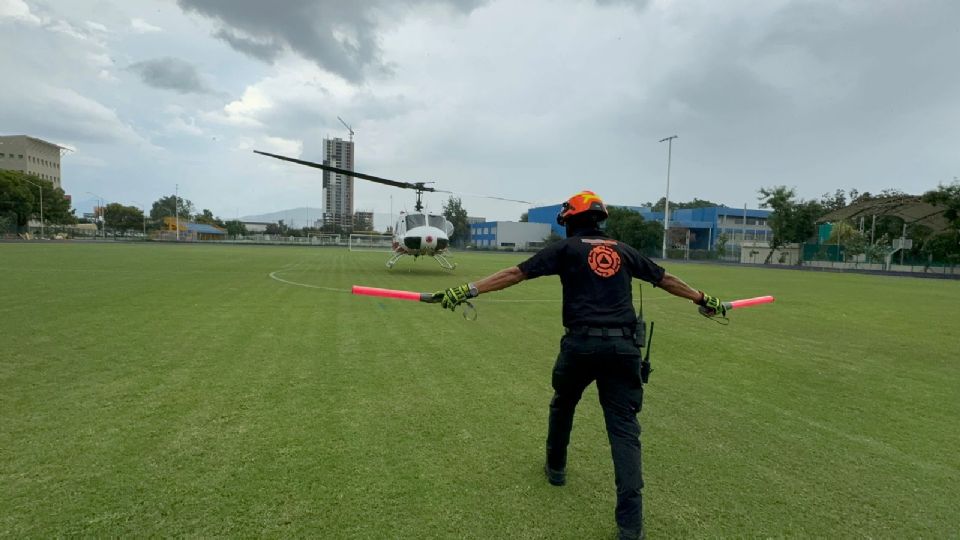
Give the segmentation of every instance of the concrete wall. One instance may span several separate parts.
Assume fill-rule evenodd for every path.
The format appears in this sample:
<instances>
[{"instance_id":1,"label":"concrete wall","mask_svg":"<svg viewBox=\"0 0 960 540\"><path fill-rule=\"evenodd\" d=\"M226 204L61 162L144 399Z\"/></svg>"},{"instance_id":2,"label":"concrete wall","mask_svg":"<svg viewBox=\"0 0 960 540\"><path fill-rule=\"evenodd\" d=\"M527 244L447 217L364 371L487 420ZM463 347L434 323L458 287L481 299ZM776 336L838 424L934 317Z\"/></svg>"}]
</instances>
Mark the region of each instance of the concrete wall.
<instances>
[{"instance_id":1,"label":"concrete wall","mask_svg":"<svg viewBox=\"0 0 960 540\"><path fill-rule=\"evenodd\" d=\"M960 276L960 267L913 265L906 265L892 264L888 267L884 264L876 263L839 262L829 261L805 261L802 265L817 268L829 268L841 270L860 270L928 274L953 275Z\"/></svg>"},{"instance_id":2,"label":"concrete wall","mask_svg":"<svg viewBox=\"0 0 960 540\"><path fill-rule=\"evenodd\" d=\"M744 242L741 246L740 259L740 263L759 264L764 263L771 250L766 242ZM792 265L798 264L800 260L802 246L799 244L788 244L776 250L771 259L771 264Z\"/></svg>"}]
</instances>

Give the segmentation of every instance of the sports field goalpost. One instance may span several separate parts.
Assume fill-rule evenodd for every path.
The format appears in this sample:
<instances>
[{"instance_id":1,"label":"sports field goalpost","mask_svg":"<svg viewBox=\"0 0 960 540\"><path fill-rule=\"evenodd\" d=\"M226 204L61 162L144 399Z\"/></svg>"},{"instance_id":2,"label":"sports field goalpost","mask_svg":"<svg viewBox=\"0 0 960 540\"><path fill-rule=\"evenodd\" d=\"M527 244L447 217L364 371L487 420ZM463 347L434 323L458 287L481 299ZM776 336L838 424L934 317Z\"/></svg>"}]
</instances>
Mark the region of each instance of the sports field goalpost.
<instances>
[{"instance_id":1,"label":"sports field goalpost","mask_svg":"<svg viewBox=\"0 0 960 540\"><path fill-rule=\"evenodd\" d=\"M317 234L312 236L310 240L312 244L317 245L341 245L341 238L339 234Z\"/></svg>"},{"instance_id":2,"label":"sports field goalpost","mask_svg":"<svg viewBox=\"0 0 960 540\"><path fill-rule=\"evenodd\" d=\"M391 235L367 234L350 234L348 247L350 251L364 251L387 252L391 252L393 239Z\"/></svg>"}]
</instances>

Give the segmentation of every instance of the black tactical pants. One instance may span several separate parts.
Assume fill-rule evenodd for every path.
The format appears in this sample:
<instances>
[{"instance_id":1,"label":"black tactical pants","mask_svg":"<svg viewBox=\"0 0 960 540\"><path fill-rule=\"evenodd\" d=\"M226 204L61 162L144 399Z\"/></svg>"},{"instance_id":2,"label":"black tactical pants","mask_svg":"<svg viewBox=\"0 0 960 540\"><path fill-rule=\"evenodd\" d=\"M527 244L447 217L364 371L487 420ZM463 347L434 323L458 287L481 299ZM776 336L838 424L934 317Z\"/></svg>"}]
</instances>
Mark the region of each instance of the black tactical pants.
<instances>
[{"instance_id":1,"label":"black tactical pants","mask_svg":"<svg viewBox=\"0 0 960 540\"><path fill-rule=\"evenodd\" d=\"M619 527L638 531L642 523L642 477L640 427L637 416L642 406L643 391L640 376L640 352L631 337L576 336L568 334L561 341L561 349L552 373L552 383L555 393L550 405L549 423L547 441L547 460L551 469L560 470L565 468L567 452L575 409L585 388L595 379L603 412L614 465L617 492L616 519Z\"/></svg>"}]
</instances>

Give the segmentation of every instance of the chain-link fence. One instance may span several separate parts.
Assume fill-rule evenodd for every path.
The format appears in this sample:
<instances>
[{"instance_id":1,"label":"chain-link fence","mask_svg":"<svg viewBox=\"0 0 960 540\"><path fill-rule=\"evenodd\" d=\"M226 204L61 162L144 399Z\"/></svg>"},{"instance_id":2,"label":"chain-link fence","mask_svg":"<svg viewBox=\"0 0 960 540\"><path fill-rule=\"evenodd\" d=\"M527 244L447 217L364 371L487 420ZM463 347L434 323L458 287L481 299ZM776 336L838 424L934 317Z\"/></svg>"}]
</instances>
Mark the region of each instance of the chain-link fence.
<instances>
[{"instance_id":1,"label":"chain-link fence","mask_svg":"<svg viewBox=\"0 0 960 540\"><path fill-rule=\"evenodd\" d=\"M9 238L17 238L19 233L16 223L16 214L12 212L0 212L0 238L8 239Z\"/></svg>"},{"instance_id":2,"label":"chain-link fence","mask_svg":"<svg viewBox=\"0 0 960 540\"><path fill-rule=\"evenodd\" d=\"M803 264L810 267L932 274L960 275L960 254L948 254L938 255L931 251L915 250L898 246L879 244L870 246L837 244L804 244L803 249Z\"/></svg>"}]
</instances>

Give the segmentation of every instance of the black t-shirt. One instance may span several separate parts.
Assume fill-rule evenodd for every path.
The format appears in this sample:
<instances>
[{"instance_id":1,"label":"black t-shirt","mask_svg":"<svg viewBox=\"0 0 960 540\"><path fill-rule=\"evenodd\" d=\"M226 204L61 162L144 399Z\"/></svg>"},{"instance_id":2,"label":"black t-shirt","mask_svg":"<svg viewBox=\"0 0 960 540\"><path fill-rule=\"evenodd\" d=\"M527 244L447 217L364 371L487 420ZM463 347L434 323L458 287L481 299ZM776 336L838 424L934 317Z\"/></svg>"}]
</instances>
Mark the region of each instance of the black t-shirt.
<instances>
[{"instance_id":1,"label":"black t-shirt","mask_svg":"<svg viewBox=\"0 0 960 540\"><path fill-rule=\"evenodd\" d=\"M589 326L594 327L616 327L633 326L637 321L632 302L632 278L640 279L656 285L662 280L665 270L628 245L609 238L599 230L589 230L546 247L517 266L528 279L549 275L559 275L563 286L563 324L567 327Z\"/></svg>"}]
</instances>

